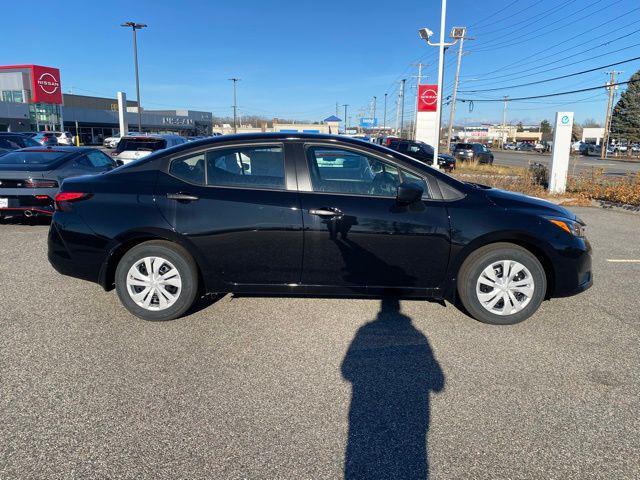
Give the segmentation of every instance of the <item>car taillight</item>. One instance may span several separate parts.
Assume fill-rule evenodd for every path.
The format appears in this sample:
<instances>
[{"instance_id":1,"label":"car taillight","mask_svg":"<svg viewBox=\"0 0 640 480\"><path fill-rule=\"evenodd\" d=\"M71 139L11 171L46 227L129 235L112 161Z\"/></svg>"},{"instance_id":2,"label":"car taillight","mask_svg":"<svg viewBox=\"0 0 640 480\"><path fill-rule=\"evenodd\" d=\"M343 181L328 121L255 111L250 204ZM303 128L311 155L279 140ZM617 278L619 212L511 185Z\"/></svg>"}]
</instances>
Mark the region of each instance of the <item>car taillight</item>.
<instances>
[{"instance_id":1,"label":"car taillight","mask_svg":"<svg viewBox=\"0 0 640 480\"><path fill-rule=\"evenodd\" d=\"M26 188L58 188L58 182L53 180L28 179L27 179L24 184Z\"/></svg>"},{"instance_id":2,"label":"car taillight","mask_svg":"<svg viewBox=\"0 0 640 480\"><path fill-rule=\"evenodd\" d=\"M92 194L81 192L61 192L56 195L55 200L55 205L57 210L69 210L69 204L90 198Z\"/></svg>"}]
</instances>

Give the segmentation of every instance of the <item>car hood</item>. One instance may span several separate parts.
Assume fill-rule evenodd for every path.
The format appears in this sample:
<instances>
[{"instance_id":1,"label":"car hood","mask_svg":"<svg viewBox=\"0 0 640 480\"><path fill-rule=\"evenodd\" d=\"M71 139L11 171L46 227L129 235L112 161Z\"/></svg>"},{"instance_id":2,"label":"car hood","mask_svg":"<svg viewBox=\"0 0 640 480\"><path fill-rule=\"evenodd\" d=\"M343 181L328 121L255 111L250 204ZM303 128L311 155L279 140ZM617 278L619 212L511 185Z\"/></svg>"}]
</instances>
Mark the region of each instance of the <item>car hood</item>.
<instances>
[{"instance_id":1,"label":"car hood","mask_svg":"<svg viewBox=\"0 0 640 480\"><path fill-rule=\"evenodd\" d=\"M561 206L539 198L499 189L490 188L485 191L488 198L498 206L510 209L524 209L535 210L540 214L552 215L574 220L576 220L576 215L569 210Z\"/></svg>"}]
</instances>

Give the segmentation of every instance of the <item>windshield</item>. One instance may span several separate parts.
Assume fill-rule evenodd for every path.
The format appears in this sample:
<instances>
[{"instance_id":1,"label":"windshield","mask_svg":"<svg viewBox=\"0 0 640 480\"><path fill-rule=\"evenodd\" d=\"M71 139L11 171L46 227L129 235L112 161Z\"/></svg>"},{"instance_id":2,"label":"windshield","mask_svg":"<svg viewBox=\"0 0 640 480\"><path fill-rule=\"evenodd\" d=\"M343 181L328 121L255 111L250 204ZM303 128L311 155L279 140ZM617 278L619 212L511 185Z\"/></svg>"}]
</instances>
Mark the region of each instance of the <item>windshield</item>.
<instances>
[{"instance_id":1,"label":"windshield","mask_svg":"<svg viewBox=\"0 0 640 480\"><path fill-rule=\"evenodd\" d=\"M455 148L458 149L473 149L473 148L472 144L466 143L458 143Z\"/></svg>"},{"instance_id":2,"label":"windshield","mask_svg":"<svg viewBox=\"0 0 640 480\"><path fill-rule=\"evenodd\" d=\"M69 154L66 152L36 151L14 151L0 157L0 164L18 164L22 165L27 164L42 165L52 163Z\"/></svg>"},{"instance_id":3,"label":"windshield","mask_svg":"<svg viewBox=\"0 0 640 480\"><path fill-rule=\"evenodd\" d=\"M123 151L148 151L150 152L166 148L166 140L159 138L124 138L120 141L116 150L119 153Z\"/></svg>"}]
</instances>

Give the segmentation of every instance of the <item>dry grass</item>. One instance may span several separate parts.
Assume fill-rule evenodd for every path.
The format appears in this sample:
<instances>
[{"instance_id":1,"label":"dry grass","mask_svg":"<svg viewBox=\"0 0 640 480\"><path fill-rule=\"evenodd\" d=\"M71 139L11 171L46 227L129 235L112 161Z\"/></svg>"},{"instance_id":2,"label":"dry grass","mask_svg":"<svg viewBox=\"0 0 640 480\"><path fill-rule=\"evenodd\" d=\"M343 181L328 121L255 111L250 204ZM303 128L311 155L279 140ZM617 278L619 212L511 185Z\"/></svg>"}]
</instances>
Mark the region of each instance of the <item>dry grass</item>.
<instances>
[{"instance_id":1,"label":"dry grass","mask_svg":"<svg viewBox=\"0 0 640 480\"><path fill-rule=\"evenodd\" d=\"M457 167L453 175L463 181L483 184L493 187L523 193L527 195L557 199L565 205L581 206L590 204L591 200L602 200L627 205L640 206L640 174L631 175L623 177L606 177L602 170L595 170L588 174L570 175L568 179L566 195L562 196L550 195L543 186L536 183L534 174L525 168L471 164L465 163Z\"/></svg>"}]
</instances>

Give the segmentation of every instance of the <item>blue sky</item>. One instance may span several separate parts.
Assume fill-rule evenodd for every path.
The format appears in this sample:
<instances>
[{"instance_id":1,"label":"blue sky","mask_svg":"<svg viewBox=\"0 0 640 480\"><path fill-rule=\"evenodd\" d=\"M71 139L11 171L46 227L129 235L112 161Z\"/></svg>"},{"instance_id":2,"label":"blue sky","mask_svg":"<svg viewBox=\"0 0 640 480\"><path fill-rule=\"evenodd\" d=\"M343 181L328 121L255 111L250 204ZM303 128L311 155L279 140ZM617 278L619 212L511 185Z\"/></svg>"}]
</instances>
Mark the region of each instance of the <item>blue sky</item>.
<instances>
[{"instance_id":1,"label":"blue sky","mask_svg":"<svg viewBox=\"0 0 640 480\"><path fill-rule=\"evenodd\" d=\"M378 96L378 110L381 114L383 93L388 93L388 123L395 117L395 98L400 78L407 78L406 117L414 115L416 61L427 63L424 73L435 82L437 49L425 45L416 32L425 25L438 34L440 18L440 0L407 0L403 2L339 1L157 1L50 2L45 10L57 13L35 22L2 21L1 63L32 63L60 67L64 92L111 96L120 89L135 98L130 31L118 26L129 19L150 25L139 34L142 105L150 109L182 107L210 111L217 115L230 115L232 101L230 76L240 77L237 100L243 114L318 120L335 113L335 103L348 103L353 122L360 111L365 112L373 96ZM460 91L496 88L560 76L640 56L640 2L634 0L448 0L447 32L454 25L470 26L468 34L476 38L465 43ZM575 110L578 123L589 117L602 120L606 104L606 91L600 90L568 96L509 103L509 121L537 122L545 118L552 120L555 110ZM490 92L459 93L459 98L486 99L537 95L602 85L607 79L604 68L588 74L537 85ZM457 105L459 122L502 121L502 103L474 103L472 113L468 103ZM455 64L455 50L447 53L444 94L450 94ZM617 66L624 81L640 68L640 60Z\"/></svg>"}]
</instances>

